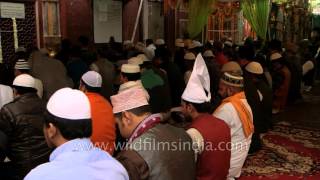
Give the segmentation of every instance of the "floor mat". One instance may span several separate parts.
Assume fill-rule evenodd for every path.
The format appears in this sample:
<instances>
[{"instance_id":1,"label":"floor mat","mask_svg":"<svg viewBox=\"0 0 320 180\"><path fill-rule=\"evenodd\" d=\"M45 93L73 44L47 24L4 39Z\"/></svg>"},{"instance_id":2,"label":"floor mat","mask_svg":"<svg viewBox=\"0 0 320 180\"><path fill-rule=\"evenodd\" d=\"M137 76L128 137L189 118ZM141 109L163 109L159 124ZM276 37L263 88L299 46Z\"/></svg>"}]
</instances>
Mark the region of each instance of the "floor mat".
<instances>
[{"instance_id":1,"label":"floor mat","mask_svg":"<svg viewBox=\"0 0 320 180\"><path fill-rule=\"evenodd\" d=\"M240 180L252 180L256 179L267 180L273 180L277 179L292 180L302 179L309 180L320 180L320 129L315 129L300 127L296 125L293 126L287 123L280 123L275 126L273 130L263 135L263 148L258 152L248 157L242 171L243 171Z\"/></svg>"}]
</instances>

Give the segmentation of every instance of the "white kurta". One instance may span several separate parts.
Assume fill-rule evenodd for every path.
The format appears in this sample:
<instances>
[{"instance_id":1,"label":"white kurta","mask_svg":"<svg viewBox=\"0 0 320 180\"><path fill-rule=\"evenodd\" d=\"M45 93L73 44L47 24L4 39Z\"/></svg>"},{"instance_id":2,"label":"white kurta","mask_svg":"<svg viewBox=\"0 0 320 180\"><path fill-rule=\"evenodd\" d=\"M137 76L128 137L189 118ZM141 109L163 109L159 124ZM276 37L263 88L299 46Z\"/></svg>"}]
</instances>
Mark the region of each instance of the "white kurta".
<instances>
[{"instance_id":1,"label":"white kurta","mask_svg":"<svg viewBox=\"0 0 320 180\"><path fill-rule=\"evenodd\" d=\"M72 180L70 179L79 180L102 180L106 179L115 180L129 180L127 172L123 166L116 160L107 153L99 148L95 148L90 139L85 138L81 139L77 139L71 140L63 144L58 147L51 153L49 162L43 164L38 166L31 171L29 173L23 180Z\"/></svg>"},{"instance_id":2,"label":"white kurta","mask_svg":"<svg viewBox=\"0 0 320 180\"><path fill-rule=\"evenodd\" d=\"M150 51L152 57L156 56L155 55L155 52L156 48L154 44L150 44L146 49L148 49L148 51ZM149 56L148 58L150 58Z\"/></svg>"},{"instance_id":3,"label":"white kurta","mask_svg":"<svg viewBox=\"0 0 320 180\"><path fill-rule=\"evenodd\" d=\"M0 84L0 109L6 104L12 102L13 100L13 91L11 87L3 85Z\"/></svg>"},{"instance_id":4,"label":"white kurta","mask_svg":"<svg viewBox=\"0 0 320 180\"><path fill-rule=\"evenodd\" d=\"M223 107L219 108L215 113L214 111L214 116L226 122L230 128L231 130L231 144L232 142L231 156L230 167L229 172L228 179L232 179L237 178L240 176L242 167L247 157L251 142L251 139L252 135L251 135L247 138L245 137L242 126L242 123L240 119L236 110L231 103L226 103ZM242 99L242 101L250 112L251 113L251 117L253 117L251 108L250 107L247 101L248 100Z\"/></svg>"},{"instance_id":5,"label":"white kurta","mask_svg":"<svg viewBox=\"0 0 320 180\"><path fill-rule=\"evenodd\" d=\"M195 157L195 161L197 161L197 157L203 152L204 148L204 139L202 135L198 130L194 128L191 128L186 131L189 136L191 137L192 141L192 146L194 151Z\"/></svg>"},{"instance_id":6,"label":"white kurta","mask_svg":"<svg viewBox=\"0 0 320 180\"><path fill-rule=\"evenodd\" d=\"M34 78L35 80L35 89L37 90L37 94L41 99L43 96L43 84L41 80L36 78Z\"/></svg>"}]
</instances>

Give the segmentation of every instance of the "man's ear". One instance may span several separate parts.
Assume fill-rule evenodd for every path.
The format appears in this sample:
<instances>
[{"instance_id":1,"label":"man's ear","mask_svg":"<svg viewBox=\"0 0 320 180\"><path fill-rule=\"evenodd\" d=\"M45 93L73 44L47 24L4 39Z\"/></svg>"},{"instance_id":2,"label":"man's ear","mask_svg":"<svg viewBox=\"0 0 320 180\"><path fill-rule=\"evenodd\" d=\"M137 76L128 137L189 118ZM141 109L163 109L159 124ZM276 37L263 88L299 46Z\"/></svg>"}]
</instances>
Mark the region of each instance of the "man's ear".
<instances>
[{"instance_id":1,"label":"man's ear","mask_svg":"<svg viewBox=\"0 0 320 180\"><path fill-rule=\"evenodd\" d=\"M194 107L191 103L187 103L186 106L186 108L189 113L193 113L194 111Z\"/></svg>"},{"instance_id":2,"label":"man's ear","mask_svg":"<svg viewBox=\"0 0 320 180\"><path fill-rule=\"evenodd\" d=\"M51 123L49 123L48 126L45 127L45 129L47 133L47 137L51 139L53 139L56 135L57 137L58 131L58 130L56 126Z\"/></svg>"},{"instance_id":3,"label":"man's ear","mask_svg":"<svg viewBox=\"0 0 320 180\"><path fill-rule=\"evenodd\" d=\"M227 94L228 98L230 96L234 93L234 90L233 89L228 87L227 90Z\"/></svg>"},{"instance_id":4,"label":"man's ear","mask_svg":"<svg viewBox=\"0 0 320 180\"><path fill-rule=\"evenodd\" d=\"M86 90L85 86L81 80L80 81L79 86L79 90L83 92L86 92Z\"/></svg>"},{"instance_id":5,"label":"man's ear","mask_svg":"<svg viewBox=\"0 0 320 180\"><path fill-rule=\"evenodd\" d=\"M130 125L132 122L133 117L132 113L128 112L129 111L124 111L122 114L123 123L124 123L128 125Z\"/></svg>"}]
</instances>

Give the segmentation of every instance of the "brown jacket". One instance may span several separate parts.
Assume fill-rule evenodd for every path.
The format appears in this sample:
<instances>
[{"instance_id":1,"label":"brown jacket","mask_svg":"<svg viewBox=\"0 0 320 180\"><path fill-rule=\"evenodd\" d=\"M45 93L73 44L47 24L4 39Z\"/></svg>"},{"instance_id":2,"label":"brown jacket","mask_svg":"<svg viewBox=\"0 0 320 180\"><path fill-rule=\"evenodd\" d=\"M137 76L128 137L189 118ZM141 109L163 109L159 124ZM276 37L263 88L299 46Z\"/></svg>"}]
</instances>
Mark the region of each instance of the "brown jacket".
<instances>
[{"instance_id":1,"label":"brown jacket","mask_svg":"<svg viewBox=\"0 0 320 180\"><path fill-rule=\"evenodd\" d=\"M38 52L33 52L31 60L30 58L29 63L31 66L31 72L32 76L41 80L43 84L43 99L45 100L49 100L49 99L54 92L62 88L67 87L73 87L73 84L71 80L67 75L67 72L65 67L60 60L53 59Z\"/></svg>"},{"instance_id":2,"label":"brown jacket","mask_svg":"<svg viewBox=\"0 0 320 180\"><path fill-rule=\"evenodd\" d=\"M128 146L129 151L125 151L119 154L118 159L126 167L130 177L138 177L134 174L139 174L139 179L158 180L175 180L179 179L188 180L194 180L195 178L196 166L192 147L186 146L184 149L184 144L192 145L192 141L188 134L183 129L177 128L167 124L158 124L137 138L130 144ZM148 170L145 168L147 163Z\"/></svg>"}]
</instances>

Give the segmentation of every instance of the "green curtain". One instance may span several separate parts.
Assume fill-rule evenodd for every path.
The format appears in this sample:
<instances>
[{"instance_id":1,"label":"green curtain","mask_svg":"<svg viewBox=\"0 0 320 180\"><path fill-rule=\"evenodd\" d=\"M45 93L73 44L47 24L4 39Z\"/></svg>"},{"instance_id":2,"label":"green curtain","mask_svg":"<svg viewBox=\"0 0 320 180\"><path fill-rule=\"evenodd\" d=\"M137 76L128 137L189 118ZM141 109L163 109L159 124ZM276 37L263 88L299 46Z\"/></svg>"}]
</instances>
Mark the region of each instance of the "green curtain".
<instances>
[{"instance_id":1,"label":"green curtain","mask_svg":"<svg viewBox=\"0 0 320 180\"><path fill-rule=\"evenodd\" d=\"M216 0L190 0L189 3L189 14L188 31L191 38L193 38L197 36L202 31L203 27L207 24L209 15L212 13L212 6L215 1Z\"/></svg>"},{"instance_id":2,"label":"green curtain","mask_svg":"<svg viewBox=\"0 0 320 180\"><path fill-rule=\"evenodd\" d=\"M243 0L241 1L241 5L243 12L244 16L248 21L250 24L252 28L256 33L257 35L263 39L266 39L269 20L269 15L271 7L271 0Z\"/></svg>"}]
</instances>

